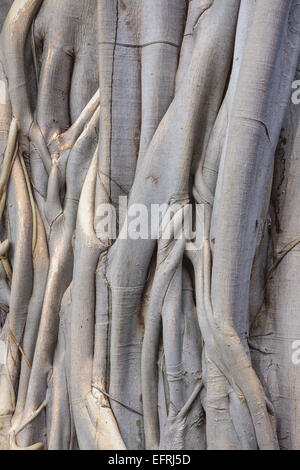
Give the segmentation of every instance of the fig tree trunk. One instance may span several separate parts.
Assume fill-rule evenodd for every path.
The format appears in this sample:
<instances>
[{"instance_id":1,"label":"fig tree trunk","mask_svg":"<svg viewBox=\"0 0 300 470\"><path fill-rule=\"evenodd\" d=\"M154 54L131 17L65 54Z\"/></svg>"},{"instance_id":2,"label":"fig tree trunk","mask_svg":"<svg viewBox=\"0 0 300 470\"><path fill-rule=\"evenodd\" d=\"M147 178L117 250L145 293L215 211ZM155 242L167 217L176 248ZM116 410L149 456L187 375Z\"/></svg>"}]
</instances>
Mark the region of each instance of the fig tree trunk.
<instances>
[{"instance_id":1,"label":"fig tree trunk","mask_svg":"<svg viewBox=\"0 0 300 470\"><path fill-rule=\"evenodd\" d=\"M300 294L298 290L300 266L300 0L0 0L0 449L86 449L255 450L300 448Z\"/></svg>"}]
</instances>

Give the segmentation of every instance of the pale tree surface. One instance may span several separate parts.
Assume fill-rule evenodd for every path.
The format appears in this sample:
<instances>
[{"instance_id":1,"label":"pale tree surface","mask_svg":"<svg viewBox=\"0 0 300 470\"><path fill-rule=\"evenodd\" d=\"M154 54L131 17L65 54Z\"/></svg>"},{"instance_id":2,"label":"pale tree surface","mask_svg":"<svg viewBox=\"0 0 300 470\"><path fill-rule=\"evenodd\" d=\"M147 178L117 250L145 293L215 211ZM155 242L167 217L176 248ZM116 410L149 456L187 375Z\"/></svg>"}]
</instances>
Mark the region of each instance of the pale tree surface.
<instances>
[{"instance_id":1,"label":"pale tree surface","mask_svg":"<svg viewBox=\"0 0 300 470\"><path fill-rule=\"evenodd\" d=\"M130 449L235 449L300 449L300 115L300 67L300 0L0 0L0 410L0 449ZM135 206L149 214L155 204L164 208L152 227L159 237L123 237L124 226L132 220ZM102 207L116 210L116 228L102 224ZM183 229L189 212L190 229L197 227L197 236L190 241ZM126 195L129 205L119 206Z\"/></svg>"}]
</instances>

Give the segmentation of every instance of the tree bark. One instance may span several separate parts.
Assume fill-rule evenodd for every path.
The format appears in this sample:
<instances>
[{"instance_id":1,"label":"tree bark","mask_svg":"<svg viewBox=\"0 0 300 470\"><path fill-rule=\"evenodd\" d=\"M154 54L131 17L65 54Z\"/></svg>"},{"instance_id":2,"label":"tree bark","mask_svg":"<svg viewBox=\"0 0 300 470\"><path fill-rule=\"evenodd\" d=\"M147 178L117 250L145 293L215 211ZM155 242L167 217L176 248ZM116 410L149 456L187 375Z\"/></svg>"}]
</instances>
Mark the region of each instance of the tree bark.
<instances>
[{"instance_id":1,"label":"tree bark","mask_svg":"<svg viewBox=\"0 0 300 470\"><path fill-rule=\"evenodd\" d=\"M300 27L300 0L5 0L0 8L0 449L92 449L97 450L214 449L300 449L297 370L300 345L297 280L300 237L298 218L299 105L293 94L299 79ZM190 240L186 228L197 233Z\"/></svg>"}]
</instances>

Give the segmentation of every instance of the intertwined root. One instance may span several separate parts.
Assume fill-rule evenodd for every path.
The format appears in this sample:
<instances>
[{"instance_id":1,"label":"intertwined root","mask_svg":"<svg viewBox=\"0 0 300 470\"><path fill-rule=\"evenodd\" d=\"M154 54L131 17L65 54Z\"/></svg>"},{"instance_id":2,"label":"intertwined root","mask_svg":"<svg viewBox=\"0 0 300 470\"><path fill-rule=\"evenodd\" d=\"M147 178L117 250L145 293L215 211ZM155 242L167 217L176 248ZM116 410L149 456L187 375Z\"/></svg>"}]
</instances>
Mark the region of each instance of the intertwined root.
<instances>
[{"instance_id":1,"label":"intertwined root","mask_svg":"<svg viewBox=\"0 0 300 470\"><path fill-rule=\"evenodd\" d=\"M0 105L0 144L3 157L0 179L0 303L6 315L0 338L6 349L5 364L0 364L0 446L28 450L64 448L99 449L160 449L209 448L278 449L274 409L251 363L245 332L248 328L248 303L251 272L259 237L258 222L267 218L274 153L299 55L298 0L256 0L212 0L201 2L120 0L98 0L100 88L97 92L95 1L63 0L14 0L0 37L1 77L7 101L5 106ZM149 211L153 203L167 206L162 222L156 221L157 239L124 239L121 226L116 241L112 232L98 230L98 205L116 203L119 195L130 193L126 221L130 220L130 209L140 203ZM200 239L188 241L182 228L191 204ZM48 12L58 11L56 35L54 18ZM38 82L33 86L29 78L33 74ZM23 58L32 57L30 68Z\"/></svg>"}]
</instances>

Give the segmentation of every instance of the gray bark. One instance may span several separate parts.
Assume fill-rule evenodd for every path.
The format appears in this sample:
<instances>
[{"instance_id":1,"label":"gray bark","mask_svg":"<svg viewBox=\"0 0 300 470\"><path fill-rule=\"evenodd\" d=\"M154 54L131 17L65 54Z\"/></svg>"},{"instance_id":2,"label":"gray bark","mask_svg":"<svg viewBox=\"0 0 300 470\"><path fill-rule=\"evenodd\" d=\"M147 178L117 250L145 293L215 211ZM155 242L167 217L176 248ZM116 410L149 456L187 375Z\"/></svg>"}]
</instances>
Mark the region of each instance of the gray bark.
<instances>
[{"instance_id":1,"label":"gray bark","mask_svg":"<svg viewBox=\"0 0 300 470\"><path fill-rule=\"evenodd\" d=\"M0 360L0 449L235 449L299 449L299 389L295 348L300 348L300 325L298 319L298 259L300 240L298 217L299 106L291 100L293 82L299 78L300 28L300 0L2 0L0 7ZM149 213L154 204L165 205L166 210L153 226L159 238L123 238L124 226L133 219L132 210L137 204ZM117 234L103 228L98 208L110 204L117 213ZM183 235L182 215L186 218L191 204L193 208L190 229L196 222L202 236L191 242ZM119 196L128 196L128 208L119 207ZM170 238L163 238L170 228Z\"/></svg>"}]
</instances>

